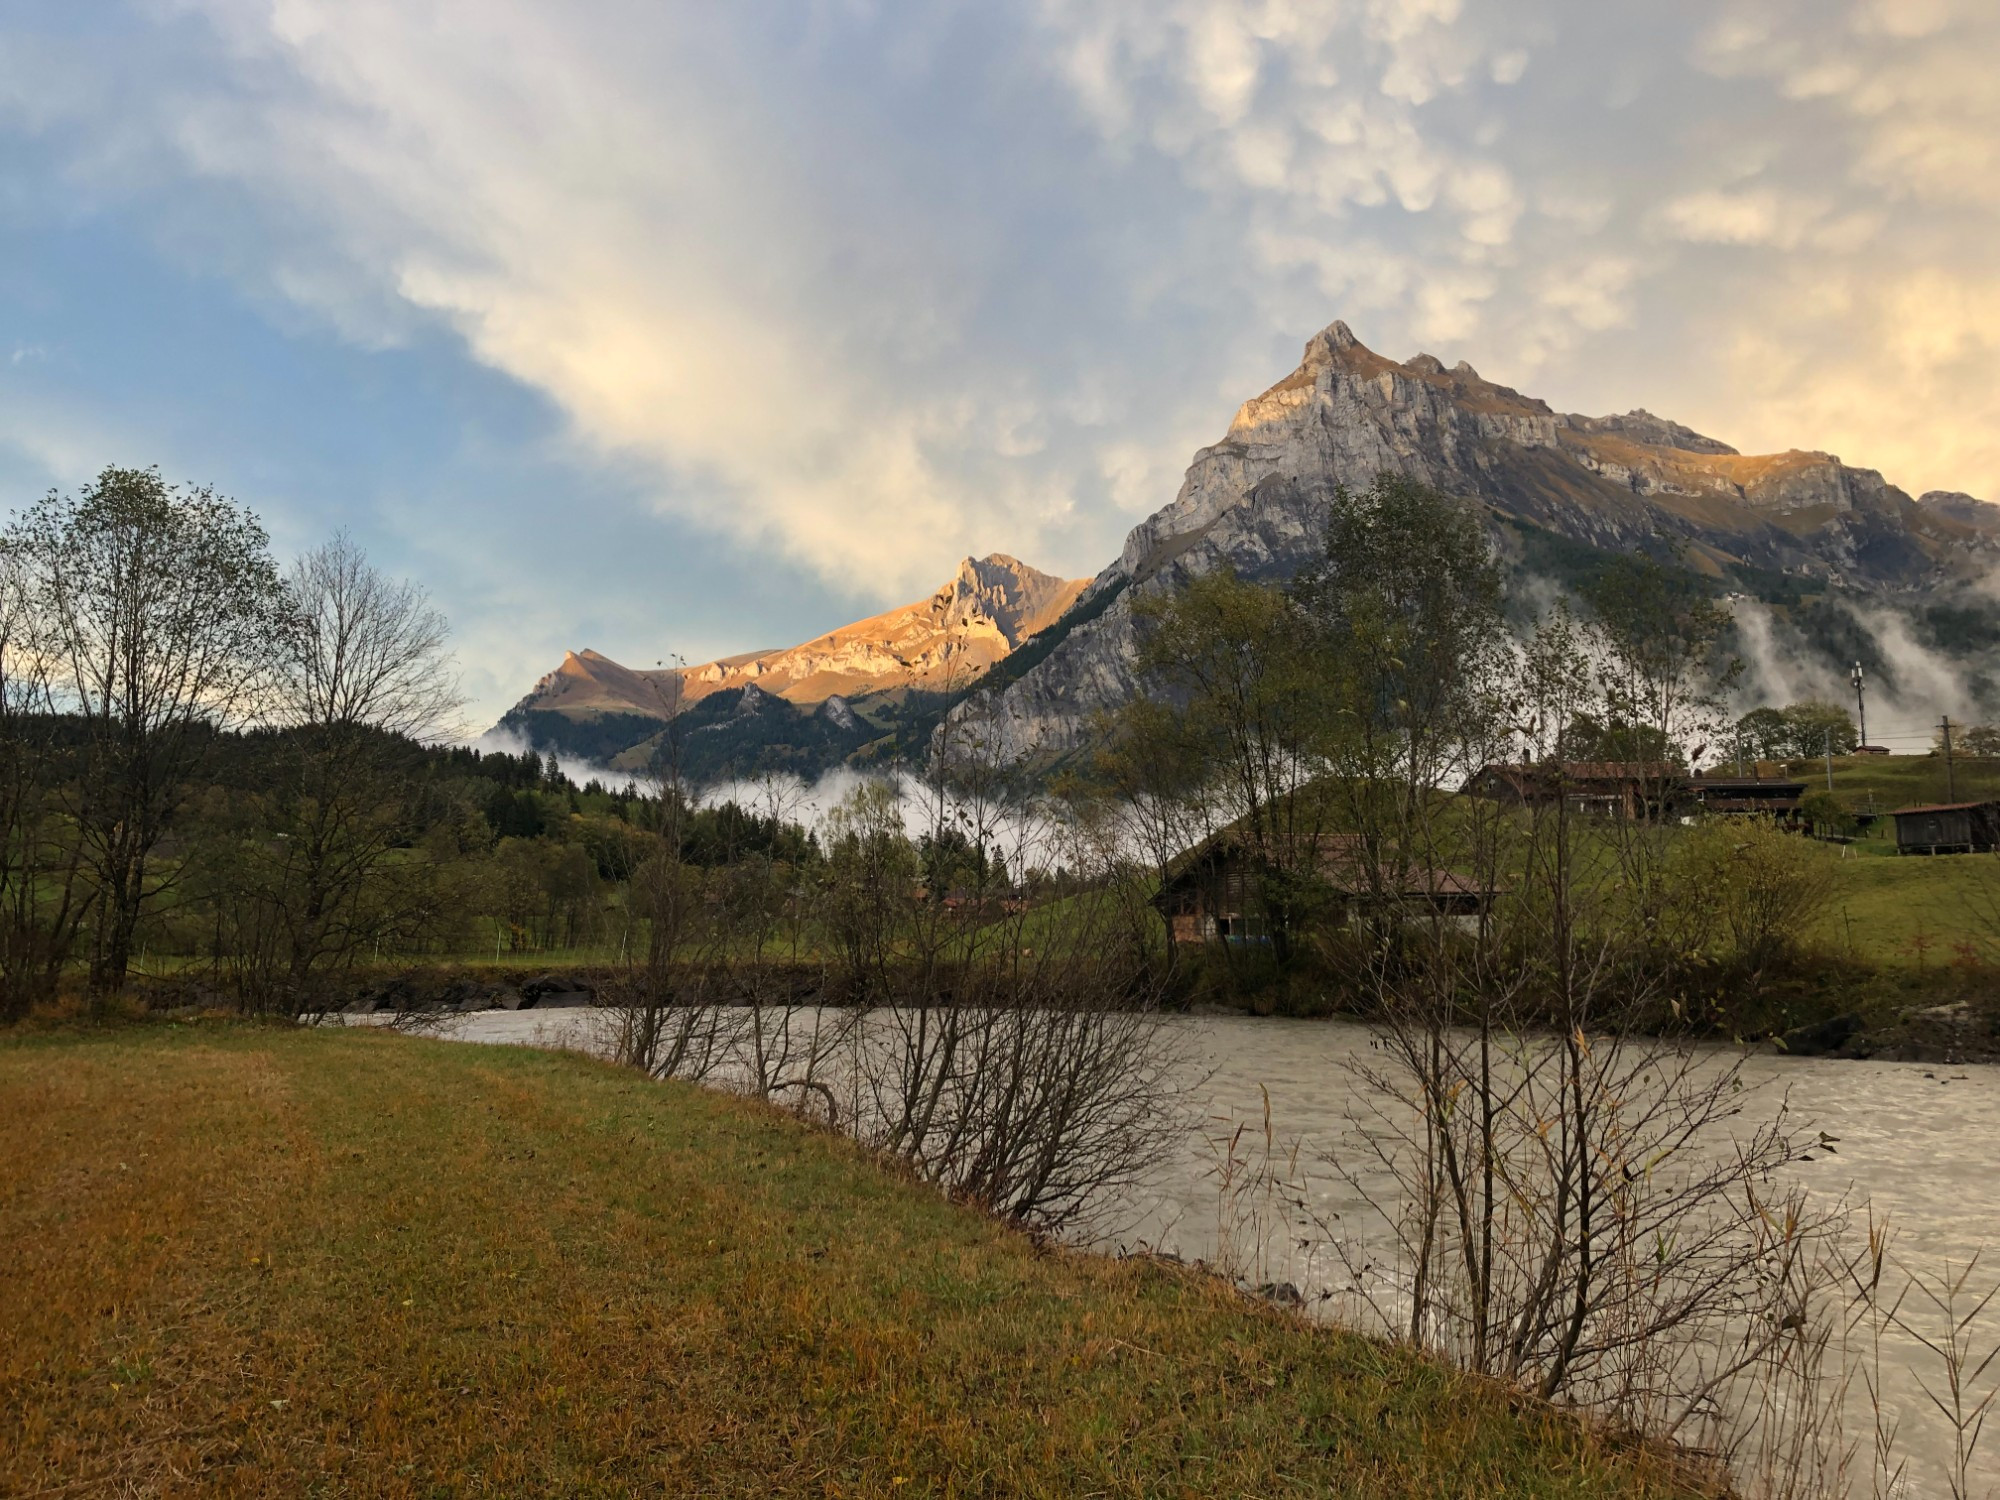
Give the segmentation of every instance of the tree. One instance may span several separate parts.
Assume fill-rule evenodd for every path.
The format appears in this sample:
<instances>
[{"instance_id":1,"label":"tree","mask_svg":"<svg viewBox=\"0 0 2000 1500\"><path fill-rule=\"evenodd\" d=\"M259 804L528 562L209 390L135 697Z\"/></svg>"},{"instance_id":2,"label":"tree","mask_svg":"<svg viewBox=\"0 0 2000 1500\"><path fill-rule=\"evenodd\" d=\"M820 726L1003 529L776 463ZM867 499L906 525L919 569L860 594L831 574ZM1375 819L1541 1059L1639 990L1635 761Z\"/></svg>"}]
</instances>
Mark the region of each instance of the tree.
<instances>
[{"instance_id":1,"label":"tree","mask_svg":"<svg viewBox=\"0 0 2000 1500\"><path fill-rule=\"evenodd\" d=\"M1735 729L1735 743L1739 751L1757 759L1789 758L1793 743L1792 728L1781 711L1767 706L1755 709L1738 720Z\"/></svg>"},{"instance_id":2,"label":"tree","mask_svg":"<svg viewBox=\"0 0 2000 1500\"><path fill-rule=\"evenodd\" d=\"M1086 774L1064 777L1058 784L1077 831L1094 830L1103 864L1121 870L1136 858L1147 879L1114 881L1138 952L1151 952L1162 917L1149 898L1166 882L1176 858L1213 831L1207 779L1211 770L1193 750L1168 705L1135 696L1099 723L1099 747ZM1169 972L1176 962L1178 945L1169 938L1166 947Z\"/></svg>"},{"instance_id":3,"label":"tree","mask_svg":"<svg viewBox=\"0 0 2000 1500\"><path fill-rule=\"evenodd\" d=\"M884 997L899 930L910 912L913 888L920 874L916 853L905 832L895 783L870 776L861 780L827 815L823 828L826 852L820 910L840 968L847 998L878 1000Z\"/></svg>"},{"instance_id":4,"label":"tree","mask_svg":"<svg viewBox=\"0 0 2000 1500\"><path fill-rule=\"evenodd\" d=\"M1826 754L1843 755L1852 753L1858 745L1859 737L1853 719L1845 707L1824 700L1808 699L1787 706L1781 713L1789 733L1786 753L1789 758L1802 759Z\"/></svg>"},{"instance_id":5,"label":"tree","mask_svg":"<svg viewBox=\"0 0 2000 1500\"><path fill-rule=\"evenodd\" d=\"M1589 590L1587 600L1594 613L1607 720L1621 722L1690 758L1698 757L1726 724L1721 697L1741 673L1741 662L1718 662L1720 642L1732 618L1730 612L1653 559L1621 557L1608 567Z\"/></svg>"},{"instance_id":6,"label":"tree","mask_svg":"<svg viewBox=\"0 0 2000 1500\"><path fill-rule=\"evenodd\" d=\"M80 847L66 821L55 816L53 800L71 759L62 723L51 711L49 657L38 637L20 557L9 546L0 552L0 1021L18 1018L37 1000L51 997L90 903L78 883Z\"/></svg>"},{"instance_id":7,"label":"tree","mask_svg":"<svg viewBox=\"0 0 2000 1500\"><path fill-rule=\"evenodd\" d=\"M414 890L399 889L396 902L369 899L391 872L392 852L413 831L420 778L415 743L447 732L460 702L450 659L447 622L415 584L389 579L371 565L358 545L344 533L296 559L286 579L288 608L274 665L270 712L277 728L276 836L243 862L255 897L273 912L282 930L282 963L294 1005L306 1003L316 974L385 941L409 935L404 929L429 906Z\"/></svg>"},{"instance_id":8,"label":"tree","mask_svg":"<svg viewBox=\"0 0 2000 1500\"><path fill-rule=\"evenodd\" d=\"M1297 795L1318 770L1313 741L1321 715L1321 680L1304 645L1310 631L1295 605L1279 590L1248 583L1224 567L1195 579L1178 591L1154 594L1133 607L1142 632L1136 668L1181 710L1164 721L1146 709L1133 709L1127 729L1169 736L1177 743L1170 757L1197 768L1192 779L1214 788L1219 820L1234 824L1261 870L1262 900L1279 964L1290 961L1292 919L1316 873L1318 821L1312 801Z\"/></svg>"},{"instance_id":9,"label":"tree","mask_svg":"<svg viewBox=\"0 0 2000 1500\"><path fill-rule=\"evenodd\" d=\"M1403 891L1414 868L1436 862L1436 827L1430 813L1437 789L1459 779L1490 752L1499 714L1501 673L1509 658L1498 567L1477 516L1465 503L1400 475L1382 473L1365 492L1338 491L1329 517L1322 560L1301 574L1290 591L1311 628L1314 676L1325 684L1323 716L1316 726L1318 757L1332 773L1331 788L1364 851L1360 868L1365 877Z\"/></svg>"},{"instance_id":10,"label":"tree","mask_svg":"<svg viewBox=\"0 0 2000 1500\"><path fill-rule=\"evenodd\" d=\"M170 487L156 471L107 468L92 486L73 498L53 492L16 519L8 531L53 673L52 703L77 716L80 766L71 787L71 807L96 903L89 982L94 993L116 991L124 982L140 917L175 881L153 861L199 768L214 749L217 731L250 715L287 624L284 593L257 518L206 488Z\"/></svg>"},{"instance_id":11,"label":"tree","mask_svg":"<svg viewBox=\"0 0 2000 1500\"><path fill-rule=\"evenodd\" d=\"M1734 731L1743 753L1761 759L1805 759L1829 753L1840 755L1851 754L1859 741L1853 720L1845 708L1822 700L1804 700L1779 709L1759 707L1738 720Z\"/></svg>"},{"instance_id":12,"label":"tree","mask_svg":"<svg viewBox=\"0 0 2000 1500\"><path fill-rule=\"evenodd\" d=\"M1771 963L1798 949L1821 915L1833 884L1833 865L1825 848L1757 820L1714 821L1685 835L1674 850L1669 871L1681 907L1705 918L1691 927L1704 934L1712 952L1753 980Z\"/></svg>"}]
</instances>

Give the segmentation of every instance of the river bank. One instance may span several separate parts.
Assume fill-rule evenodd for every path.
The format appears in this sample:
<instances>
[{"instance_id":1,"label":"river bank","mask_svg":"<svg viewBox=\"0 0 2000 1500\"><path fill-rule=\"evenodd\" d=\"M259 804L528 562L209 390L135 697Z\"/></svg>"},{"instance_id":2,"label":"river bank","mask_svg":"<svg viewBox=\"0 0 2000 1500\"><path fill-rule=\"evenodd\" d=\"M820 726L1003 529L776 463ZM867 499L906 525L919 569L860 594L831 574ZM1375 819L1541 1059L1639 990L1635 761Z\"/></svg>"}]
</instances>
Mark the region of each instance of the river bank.
<instances>
[{"instance_id":1,"label":"river bank","mask_svg":"<svg viewBox=\"0 0 2000 1500\"><path fill-rule=\"evenodd\" d=\"M897 1176L851 1145L769 1108L538 1049L459 1046L360 1027L305 1030L207 1022L14 1035L0 1041L0 1203L16 1262L0 1284L0 1487L12 1492L401 1493L1081 1494L1657 1495L1692 1493L1659 1456L1620 1448L1567 1419L1364 1338L1303 1324L1172 1265L1052 1250Z\"/></svg>"},{"instance_id":2,"label":"river bank","mask_svg":"<svg viewBox=\"0 0 2000 1500\"><path fill-rule=\"evenodd\" d=\"M2000 1063L2000 981L1985 969L1960 966L1927 974L1900 974L1867 982L1834 978L1818 986L1798 977L1780 982L1771 1010L1776 1019L1768 1035L1739 1038L1711 1035L1706 1040L1745 1041L1778 1055L1947 1065ZM631 981L630 971L609 966L476 968L439 965L356 976L335 995L332 1008L349 1016L474 1014L488 1011L557 1010L615 1003ZM762 1003L821 1004L825 974L817 965L769 966L759 976ZM1231 1005L1205 1000L1192 1003L1185 1013L1198 1017L1284 1019L1251 1002ZM158 999L196 1008L216 1000L193 981L163 989ZM1335 1013L1317 1019L1352 1022L1358 1018Z\"/></svg>"}]
</instances>

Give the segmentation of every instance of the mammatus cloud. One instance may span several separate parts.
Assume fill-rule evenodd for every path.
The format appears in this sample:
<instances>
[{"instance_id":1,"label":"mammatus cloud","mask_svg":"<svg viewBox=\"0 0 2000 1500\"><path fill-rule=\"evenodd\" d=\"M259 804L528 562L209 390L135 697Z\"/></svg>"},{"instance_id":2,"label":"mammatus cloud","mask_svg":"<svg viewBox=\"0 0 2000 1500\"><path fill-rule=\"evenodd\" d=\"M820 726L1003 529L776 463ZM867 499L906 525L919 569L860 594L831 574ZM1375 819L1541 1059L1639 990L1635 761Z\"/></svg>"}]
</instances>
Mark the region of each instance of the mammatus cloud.
<instances>
[{"instance_id":1,"label":"mammatus cloud","mask_svg":"<svg viewBox=\"0 0 2000 1500\"><path fill-rule=\"evenodd\" d=\"M1582 411L1647 405L1747 448L1825 447L1907 486L2000 495L2000 272L1990 250L2000 221L2000 13L1985 0L1701 0L1675 7L1607 7L1591 0L1105 0L1088 6L1029 0L923 13L858 4L662 6L475 0L129 0L130 50L28 37L0 67L0 124L64 146L80 204L148 204L162 246L352 345L384 348L444 325L477 361L547 395L583 450L644 479L657 505L712 531L740 569L764 552L876 604L915 595L966 553L1001 548L1067 573L1094 569L1133 520L1169 500L1193 447L1220 434L1233 404L1285 372L1305 336L1336 315L1392 356L1427 348Z\"/></svg>"},{"instance_id":2,"label":"mammatus cloud","mask_svg":"<svg viewBox=\"0 0 2000 1500\"><path fill-rule=\"evenodd\" d=\"M2000 384L1988 378L2000 345L2000 265L1990 253L2000 214L2000 11L1980 0L1755 0L1604 18L1582 4L1354 4L1131 3L1042 9L1063 72L1110 144L1172 158L1190 186L1237 220L1265 322L1299 321L1299 279L1393 355L1421 345L1471 354L1486 372L1594 410L1639 400L1755 450L1823 446L1909 486L2000 494Z\"/></svg>"}]
</instances>

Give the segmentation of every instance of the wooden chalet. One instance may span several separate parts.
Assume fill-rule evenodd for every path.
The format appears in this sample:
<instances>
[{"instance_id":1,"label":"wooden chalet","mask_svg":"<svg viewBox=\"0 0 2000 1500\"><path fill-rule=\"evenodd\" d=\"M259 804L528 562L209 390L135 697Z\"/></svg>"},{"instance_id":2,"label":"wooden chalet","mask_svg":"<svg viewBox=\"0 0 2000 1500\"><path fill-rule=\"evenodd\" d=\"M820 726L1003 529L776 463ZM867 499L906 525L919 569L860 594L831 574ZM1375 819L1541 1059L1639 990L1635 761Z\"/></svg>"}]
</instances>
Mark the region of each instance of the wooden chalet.
<instances>
[{"instance_id":1,"label":"wooden chalet","mask_svg":"<svg viewBox=\"0 0 2000 1500\"><path fill-rule=\"evenodd\" d=\"M1269 943L1272 932L1263 897L1273 861L1248 838L1231 829L1211 838L1184 854L1170 871L1153 901L1166 921L1172 943ZM1288 870L1312 876L1333 898L1340 920L1350 920L1367 905L1385 900L1418 909L1428 909L1459 921L1476 918L1489 904L1492 892L1453 872L1423 869L1406 873L1395 892L1383 892L1381 880L1368 880L1357 839L1350 835L1320 835L1313 839L1286 839L1281 862Z\"/></svg>"},{"instance_id":2,"label":"wooden chalet","mask_svg":"<svg viewBox=\"0 0 2000 1500\"><path fill-rule=\"evenodd\" d=\"M1988 852L2000 849L2000 800L1914 806L1892 811L1898 853L1923 855Z\"/></svg>"},{"instance_id":3,"label":"wooden chalet","mask_svg":"<svg viewBox=\"0 0 2000 1500\"><path fill-rule=\"evenodd\" d=\"M1703 811L1714 815L1764 817L1783 824L1795 824L1800 820L1802 803L1806 790L1806 782L1779 778L1708 775L1693 777L1687 785L1695 802Z\"/></svg>"},{"instance_id":4,"label":"wooden chalet","mask_svg":"<svg viewBox=\"0 0 2000 1500\"><path fill-rule=\"evenodd\" d=\"M1553 761L1533 764L1489 763L1467 779L1460 793L1523 806L1567 806L1575 812L1625 819L1657 818L1679 811L1688 801L1688 777L1679 767L1667 762Z\"/></svg>"}]
</instances>

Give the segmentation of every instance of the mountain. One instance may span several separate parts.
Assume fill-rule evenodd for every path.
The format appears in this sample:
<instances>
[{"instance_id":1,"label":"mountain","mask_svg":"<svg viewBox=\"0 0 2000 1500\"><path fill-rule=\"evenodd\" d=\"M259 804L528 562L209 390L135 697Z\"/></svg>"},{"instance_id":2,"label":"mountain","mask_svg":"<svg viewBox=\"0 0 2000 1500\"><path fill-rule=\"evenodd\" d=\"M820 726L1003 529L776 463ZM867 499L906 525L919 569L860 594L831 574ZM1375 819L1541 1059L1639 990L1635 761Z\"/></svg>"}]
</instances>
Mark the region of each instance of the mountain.
<instances>
[{"instance_id":1,"label":"mountain","mask_svg":"<svg viewBox=\"0 0 2000 1500\"><path fill-rule=\"evenodd\" d=\"M676 720L684 770L696 778L783 769L811 774L895 733L906 702L960 691L1064 615L1088 581L1058 579L1001 553L962 562L953 578L924 600L842 627L790 648L746 653L690 667L632 670L594 651L572 652L503 718L499 727L520 734L538 748L558 750L625 769L645 769L667 724Z\"/></svg>"},{"instance_id":2,"label":"mountain","mask_svg":"<svg viewBox=\"0 0 2000 1500\"><path fill-rule=\"evenodd\" d=\"M1960 492L1931 491L1920 496L1916 503L1924 511L1984 535L2000 535L2000 506Z\"/></svg>"},{"instance_id":3,"label":"mountain","mask_svg":"<svg viewBox=\"0 0 2000 1500\"><path fill-rule=\"evenodd\" d=\"M1878 474L1815 451L1752 456L1645 411L1595 418L1557 413L1544 402L1423 353L1399 363L1368 350L1337 321L1308 342L1297 370L1240 408L1223 439L1197 453L1176 499L1130 532L1121 556L1091 580L1065 618L1005 666L953 714L980 715L988 741L1013 754L1056 758L1085 744L1093 717L1134 695L1132 599L1227 564L1251 579L1286 579L1313 556L1338 487L1363 487L1384 470L1406 475L1481 505L1504 556L1531 569L1585 568L1591 556L1643 552L1668 559L1717 585L1808 607L1824 597L1914 598L1968 582L2000 566L2000 508L1948 492L1913 500Z\"/></svg>"}]
</instances>

